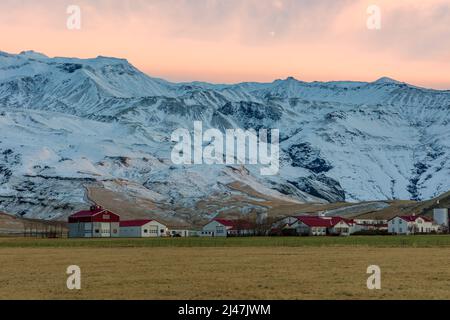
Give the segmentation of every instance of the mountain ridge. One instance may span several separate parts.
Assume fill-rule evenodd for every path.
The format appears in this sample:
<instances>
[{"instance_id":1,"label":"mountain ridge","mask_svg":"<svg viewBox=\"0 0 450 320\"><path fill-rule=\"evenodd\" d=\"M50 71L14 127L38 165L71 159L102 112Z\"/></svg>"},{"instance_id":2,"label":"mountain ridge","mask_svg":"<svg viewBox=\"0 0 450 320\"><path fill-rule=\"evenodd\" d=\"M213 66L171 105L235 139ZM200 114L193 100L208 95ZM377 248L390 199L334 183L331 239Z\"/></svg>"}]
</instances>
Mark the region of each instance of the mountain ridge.
<instances>
[{"instance_id":1,"label":"mountain ridge","mask_svg":"<svg viewBox=\"0 0 450 320\"><path fill-rule=\"evenodd\" d=\"M25 216L58 219L89 202L86 196L86 186L100 187L151 203L157 214L187 219L195 215L212 217L222 211L265 214L268 200L260 195L281 201L326 203L340 201L407 199L420 200L430 199L450 189L448 180L450 152L450 92L420 88L387 78L381 78L373 82L304 82L289 78L268 83L211 84L202 82L174 83L147 76L125 60L105 57L90 59L64 58L47 58L36 52L26 52L23 56L0 53L0 197L0 209ZM193 121L202 121L205 128L280 129L281 155L280 175L272 177L260 177L257 166L174 166L170 160L170 134L177 128L192 129ZM238 189L231 187L236 183L247 187Z\"/></svg>"},{"instance_id":2,"label":"mountain ridge","mask_svg":"<svg viewBox=\"0 0 450 320\"><path fill-rule=\"evenodd\" d=\"M390 84L405 85L416 88L441 92L449 92L450 89L441 89L429 88L412 84L394 79L388 76L381 76L377 79L373 81L340 80L316 81L311 81L309 82L300 80L292 76L288 76L284 79L275 79L271 82L250 81L234 83L218 83L203 81L185 81L175 82L166 80L160 77L154 77L150 74L144 73L147 77L174 85L187 85L192 84L202 86L202 85L209 86L225 87L236 86L243 84L255 84L266 85L275 83L281 81L294 81L306 84L330 85L337 84L352 84L356 85L360 84ZM28 57L34 59L39 58L53 60L70 60L84 62L106 60L122 62L134 67L126 58L122 58L100 55L90 58L64 57L57 56L53 57L50 57L43 53L32 50L25 50L17 54L7 52L0 50L0 57L2 54L11 57Z\"/></svg>"}]
</instances>

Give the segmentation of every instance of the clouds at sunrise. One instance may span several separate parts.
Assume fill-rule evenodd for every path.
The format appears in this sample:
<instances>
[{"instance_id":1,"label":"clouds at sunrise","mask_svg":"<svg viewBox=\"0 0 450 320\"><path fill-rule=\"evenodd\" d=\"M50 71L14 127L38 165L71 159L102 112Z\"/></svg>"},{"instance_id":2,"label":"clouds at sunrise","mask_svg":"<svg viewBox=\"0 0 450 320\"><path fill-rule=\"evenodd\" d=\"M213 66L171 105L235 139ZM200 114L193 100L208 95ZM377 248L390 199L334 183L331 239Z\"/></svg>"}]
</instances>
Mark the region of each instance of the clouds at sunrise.
<instances>
[{"instance_id":1,"label":"clouds at sunrise","mask_svg":"<svg viewBox=\"0 0 450 320\"><path fill-rule=\"evenodd\" d=\"M63 1L59 0L2 0L0 4L0 50L14 53L30 49L52 56L75 56L84 58L102 55L126 58L137 67L152 76L162 77L174 81L186 81L199 80L216 82L266 81L293 76L304 81L353 80L373 81L383 75L422 86L450 89L450 3L446 0L417 1L413 0L382 0L378 1L352 0L329 1L321 0L86 0ZM66 29L67 5L79 5L82 11L82 29L74 31ZM366 25L368 5L379 5L382 14L381 30L369 30Z\"/></svg>"}]
</instances>

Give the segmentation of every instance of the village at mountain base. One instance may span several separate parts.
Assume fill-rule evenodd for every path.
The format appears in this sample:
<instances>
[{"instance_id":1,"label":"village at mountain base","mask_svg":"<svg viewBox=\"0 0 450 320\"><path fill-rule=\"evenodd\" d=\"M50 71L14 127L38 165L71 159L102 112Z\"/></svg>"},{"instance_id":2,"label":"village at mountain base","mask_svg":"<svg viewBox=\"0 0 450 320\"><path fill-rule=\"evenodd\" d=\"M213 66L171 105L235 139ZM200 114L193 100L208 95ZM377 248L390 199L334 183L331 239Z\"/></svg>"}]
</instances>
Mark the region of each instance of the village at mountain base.
<instances>
[{"instance_id":1,"label":"village at mountain base","mask_svg":"<svg viewBox=\"0 0 450 320\"><path fill-rule=\"evenodd\" d=\"M341 236L382 234L389 235L438 234L449 233L449 208L434 209L433 218L415 215L399 215L387 220L365 219L348 219L336 216L296 214L282 218L269 224L260 224L241 219L224 219L216 218L211 220L200 229L166 225L154 219L128 220L123 221L118 214L99 206L91 206L89 210L77 212L68 218L69 232L69 238L141 238L164 237L216 237L251 236Z\"/></svg>"}]
</instances>

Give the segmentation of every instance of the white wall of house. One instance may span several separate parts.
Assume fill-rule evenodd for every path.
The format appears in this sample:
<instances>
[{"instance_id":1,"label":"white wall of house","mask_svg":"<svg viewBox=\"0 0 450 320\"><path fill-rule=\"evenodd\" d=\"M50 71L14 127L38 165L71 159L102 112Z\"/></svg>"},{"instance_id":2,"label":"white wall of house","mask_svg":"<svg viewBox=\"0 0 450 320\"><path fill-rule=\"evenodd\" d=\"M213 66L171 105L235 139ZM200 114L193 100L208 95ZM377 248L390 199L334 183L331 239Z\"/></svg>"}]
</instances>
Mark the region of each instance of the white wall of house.
<instances>
[{"instance_id":1,"label":"white wall of house","mask_svg":"<svg viewBox=\"0 0 450 320\"><path fill-rule=\"evenodd\" d=\"M411 223L408 222L399 217L396 217L388 221L388 231L389 233L400 234L405 234L407 235L411 233Z\"/></svg>"},{"instance_id":2,"label":"white wall of house","mask_svg":"<svg viewBox=\"0 0 450 320\"><path fill-rule=\"evenodd\" d=\"M290 226L295 229L297 233L297 234L302 235L320 236L324 236L328 233L325 231L327 231L326 227L311 227L299 220L298 220L293 224Z\"/></svg>"},{"instance_id":3,"label":"white wall of house","mask_svg":"<svg viewBox=\"0 0 450 320\"><path fill-rule=\"evenodd\" d=\"M227 227L217 221L213 220L207 224L202 228L202 230L199 235L202 237L227 237L228 229Z\"/></svg>"},{"instance_id":4,"label":"white wall of house","mask_svg":"<svg viewBox=\"0 0 450 320\"><path fill-rule=\"evenodd\" d=\"M415 220L415 222L406 221L399 217L396 217L388 222L388 232L396 234L403 234L407 235L415 233L430 233L434 231L437 232L437 226L431 222L427 221L420 217Z\"/></svg>"},{"instance_id":5,"label":"white wall of house","mask_svg":"<svg viewBox=\"0 0 450 320\"><path fill-rule=\"evenodd\" d=\"M119 222L110 223L108 222L94 222L93 225L93 231L94 237L119 237L120 235L120 229Z\"/></svg>"},{"instance_id":6,"label":"white wall of house","mask_svg":"<svg viewBox=\"0 0 450 320\"><path fill-rule=\"evenodd\" d=\"M326 236L327 234L327 228L325 227L311 227L311 232L313 236Z\"/></svg>"},{"instance_id":7,"label":"white wall of house","mask_svg":"<svg viewBox=\"0 0 450 320\"><path fill-rule=\"evenodd\" d=\"M367 225L375 225L386 224L389 222L386 220L368 219L354 219L353 221L358 224Z\"/></svg>"},{"instance_id":8,"label":"white wall of house","mask_svg":"<svg viewBox=\"0 0 450 320\"><path fill-rule=\"evenodd\" d=\"M168 230L166 226L154 220L147 223L142 226L136 226L120 227L120 237L131 238L138 238L163 237L167 236Z\"/></svg>"},{"instance_id":9,"label":"white wall of house","mask_svg":"<svg viewBox=\"0 0 450 320\"><path fill-rule=\"evenodd\" d=\"M347 236L351 234L352 232L352 227L344 221L340 221L334 226L330 228L329 229L330 234L338 235L343 235Z\"/></svg>"},{"instance_id":10,"label":"white wall of house","mask_svg":"<svg viewBox=\"0 0 450 320\"><path fill-rule=\"evenodd\" d=\"M190 237L196 234L197 234L197 232L192 230L184 229L170 229L169 227L169 232L170 236L175 237L175 236L184 237Z\"/></svg>"},{"instance_id":11,"label":"white wall of house","mask_svg":"<svg viewBox=\"0 0 450 320\"><path fill-rule=\"evenodd\" d=\"M433 230L433 224L431 221L427 221L421 218L419 218L415 221L416 227L416 232L423 233L431 233Z\"/></svg>"}]
</instances>

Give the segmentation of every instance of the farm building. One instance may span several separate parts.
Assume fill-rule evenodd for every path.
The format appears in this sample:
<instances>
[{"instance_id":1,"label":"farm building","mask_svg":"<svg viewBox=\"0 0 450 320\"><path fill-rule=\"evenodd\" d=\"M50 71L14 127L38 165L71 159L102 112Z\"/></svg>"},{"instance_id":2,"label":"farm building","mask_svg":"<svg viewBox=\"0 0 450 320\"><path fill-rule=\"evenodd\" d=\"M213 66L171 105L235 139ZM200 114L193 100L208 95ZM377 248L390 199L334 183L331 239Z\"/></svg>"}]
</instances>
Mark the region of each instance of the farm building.
<instances>
[{"instance_id":1,"label":"farm building","mask_svg":"<svg viewBox=\"0 0 450 320\"><path fill-rule=\"evenodd\" d=\"M297 221L290 227L295 229L299 235L311 235L315 236L326 235L350 235L352 226L350 222L340 217L320 217L302 216L297 218Z\"/></svg>"},{"instance_id":2,"label":"farm building","mask_svg":"<svg viewBox=\"0 0 450 320\"><path fill-rule=\"evenodd\" d=\"M120 216L99 206L91 206L90 210L82 211L76 213L70 216L68 220L69 226L69 237L74 238L100 238L119 237L119 228Z\"/></svg>"},{"instance_id":3,"label":"farm building","mask_svg":"<svg viewBox=\"0 0 450 320\"><path fill-rule=\"evenodd\" d=\"M355 231L355 224L353 221L339 217L313 216L300 216L296 217L287 217L282 219L274 224L272 228L281 230L281 234L300 235L322 236L329 235L349 235Z\"/></svg>"},{"instance_id":4,"label":"farm building","mask_svg":"<svg viewBox=\"0 0 450 320\"><path fill-rule=\"evenodd\" d=\"M404 234L406 235L420 233L426 233L439 232L440 227L431 220L426 217L420 216L413 215L409 216L397 216L388 221L388 232L394 234Z\"/></svg>"},{"instance_id":5,"label":"farm building","mask_svg":"<svg viewBox=\"0 0 450 320\"><path fill-rule=\"evenodd\" d=\"M329 224L328 220L323 219L319 217L309 217L297 217L297 219L294 223L289 226L289 228L294 229L298 235L306 235L319 236L327 234L327 228Z\"/></svg>"},{"instance_id":6,"label":"farm building","mask_svg":"<svg viewBox=\"0 0 450 320\"><path fill-rule=\"evenodd\" d=\"M131 238L159 237L163 237L168 236L168 228L164 225L155 220L147 219L143 220L138 220L120 221L120 237Z\"/></svg>"},{"instance_id":7,"label":"farm building","mask_svg":"<svg viewBox=\"0 0 450 320\"><path fill-rule=\"evenodd\" d=\"M255 229L253 225L247 221L243 220L214 219L205 225L199 235L203 237L216 237L239 236L249 236L255 234Z\"/></svg>"}]
</instances>

